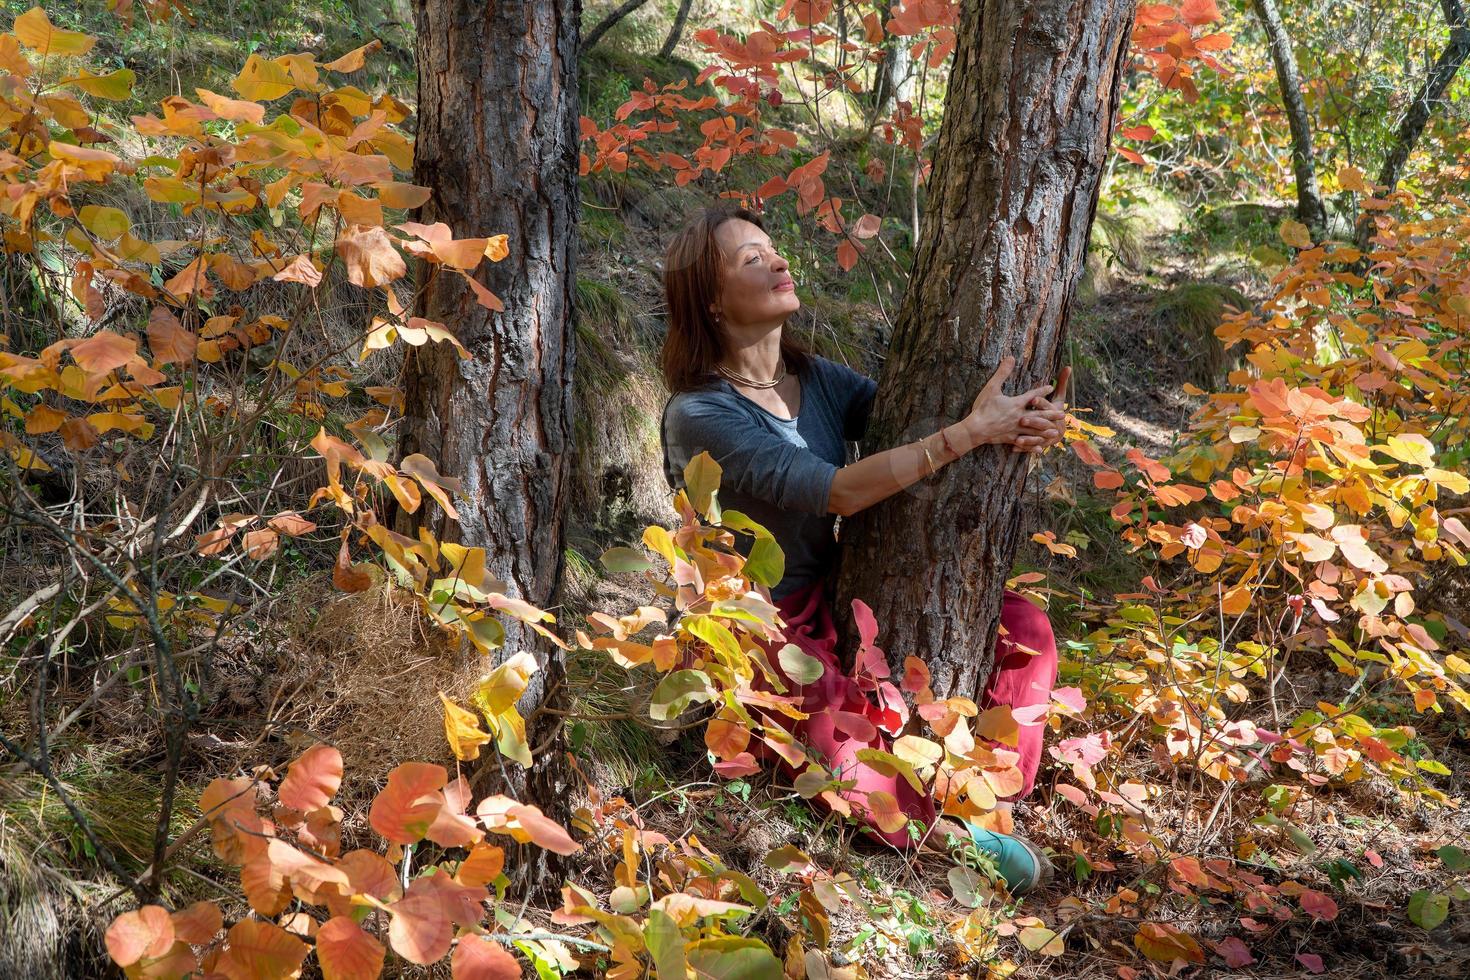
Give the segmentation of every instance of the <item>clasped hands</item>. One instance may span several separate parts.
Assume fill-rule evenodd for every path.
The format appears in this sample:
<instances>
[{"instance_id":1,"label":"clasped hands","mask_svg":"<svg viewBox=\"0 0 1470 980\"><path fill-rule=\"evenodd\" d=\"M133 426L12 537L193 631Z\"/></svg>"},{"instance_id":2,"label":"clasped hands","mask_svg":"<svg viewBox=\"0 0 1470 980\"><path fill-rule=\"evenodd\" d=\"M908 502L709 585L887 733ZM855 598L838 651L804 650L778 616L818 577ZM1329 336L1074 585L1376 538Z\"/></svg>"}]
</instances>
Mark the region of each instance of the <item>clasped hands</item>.
<instances>
[{"instance_id":1,"label":"clasped hands","mask_svg":"<svg viewBox=\"0 0 1470 980\"><path fill-rule=\"evenodd\" d=\"M1014 452L1035 454L1061 442L1065 421L1065 391L1053 402L1045 397L1055 389L1051 383L1012 396L1004 393L1001 386L1014 370L1016 359L1008 354L976 397L969 414L961 423L970 434L974 445L990 444L1010 445Z\"/></svg>"}]
</instances>

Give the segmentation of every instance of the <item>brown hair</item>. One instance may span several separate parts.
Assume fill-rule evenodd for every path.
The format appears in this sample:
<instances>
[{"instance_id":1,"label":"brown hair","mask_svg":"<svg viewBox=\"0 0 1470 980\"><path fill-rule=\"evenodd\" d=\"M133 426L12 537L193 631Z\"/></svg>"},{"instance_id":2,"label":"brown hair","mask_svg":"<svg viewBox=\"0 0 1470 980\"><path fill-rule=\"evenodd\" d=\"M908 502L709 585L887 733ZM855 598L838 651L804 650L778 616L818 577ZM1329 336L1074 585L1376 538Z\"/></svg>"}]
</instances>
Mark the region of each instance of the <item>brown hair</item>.
<instances>
[{"instance_id":1,"label":"brown hair","mask_svg":"<svg viewBox=\"0 0 1470 980\"><path fill-rule=\"evenodd\" d=\"M710 308L719 297L723 259L714 233L729 220L743 220L765 230L761 216L743 208L717 206L701 210L670 242L665 256L664 275L668 328L661 352L661 367L669 392L676 393L705 386L716 378L715 368L724 353L723 339ZM784 328L780 345L788 370L800 375L810 364L809 350Z\"/></svg>"}]
</instances>

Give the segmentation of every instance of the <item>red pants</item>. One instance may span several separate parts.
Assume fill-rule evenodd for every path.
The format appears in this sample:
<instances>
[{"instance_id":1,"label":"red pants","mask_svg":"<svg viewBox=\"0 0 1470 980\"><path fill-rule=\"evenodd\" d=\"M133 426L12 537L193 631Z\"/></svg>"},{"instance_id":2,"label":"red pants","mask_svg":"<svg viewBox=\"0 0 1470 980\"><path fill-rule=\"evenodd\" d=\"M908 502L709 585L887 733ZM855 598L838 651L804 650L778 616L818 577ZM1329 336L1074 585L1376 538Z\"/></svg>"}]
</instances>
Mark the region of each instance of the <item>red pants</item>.
<instances>
[{"instance_id":1,"label":"red pants","mask_svg":"<svg viewBox=\"0 0 1470 980\"><path fill-rule=\"evenodd\" d=\"M880 790L895 797L902 812L931 826L936 814L933 796L916 792L902 776L885 776L855 758L857 751L867 748L890 750L891 737L881 730L865 738L854 737L851 730L867 728L837 714L842 712L874 718L882 716L882 709L842 667L825 581L820 581L776 603L787 624L786 639L823 664L825 673L810 685L794 685L803 698L801 709L811 717L799 722L786 722L797 740L845 780L855 780L854 787L841 791L843 798L861 803L853 812L866 814L867 793ZM1048 703L1056 679L1057 657L1054 634L1045 613L1019 594L1006 590L1000 620L1006 632L997 642L997 662L987 681L980 709L1002 705L1015 708ZM1041 760L1045 725L1022 725L1019 730L1019 767L1025 779L1018 798L1031 792ZM911 846L912 838L903 830L887 834L870 825L869 831L898 847ZM778 643L770 645L770 659L776 667ZM1018 644L1037 652L1033 654L1017 649Z\"/></svg>"}]
</instances>

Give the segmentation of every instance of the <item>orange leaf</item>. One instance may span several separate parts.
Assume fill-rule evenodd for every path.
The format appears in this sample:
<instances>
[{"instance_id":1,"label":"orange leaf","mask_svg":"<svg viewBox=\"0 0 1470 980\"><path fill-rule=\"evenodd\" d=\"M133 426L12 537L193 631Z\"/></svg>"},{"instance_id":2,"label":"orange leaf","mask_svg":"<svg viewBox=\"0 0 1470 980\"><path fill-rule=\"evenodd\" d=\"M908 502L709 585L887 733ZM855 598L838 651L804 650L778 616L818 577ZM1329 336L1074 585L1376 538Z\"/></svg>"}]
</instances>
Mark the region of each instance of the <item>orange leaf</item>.
<instances>
[{"instance_id":1,"label":"orange leaf","mask_svg":"<svg viewBox=\"0 0 1470 980\"><path fill-rule=\"evenodd\" d=\"M403 763L390 772L387 784L375 799L370 809L369 822L380 835L392 842L402 844L414 843L422 838L444 805L444 797L439 791L448 783L448 775L442 766L424 763Z\"/></svg>"},{"instance_id":2,"label":"orange leaf","mask_svg":"<svg viewBox=\"0 0 1470 980\"><path fill-rule=\"evenodd\" d=\"M420 878L414 880L404 897L388 907L393 916L389 928L390 943L395 951L409 961L421 965L428 965L440 960L449 950L454 937L454 925L446 910L444 901L429 879Z\"/></svg>"},{"instance_id":3,"label":"orange leaf","mask_svg":"<svg viewBox=\"0 0 1470 980\"><path fill-rule=\"evenodd\" d=\"M358 71L365 65L367 56L383 48L380 40L375 39L367 44L352 50L338 58L321 66L327 70L340 73L349 73Z\"/></svg>"},{"instance_id":4,"label":"orange leaf","mask_svg":"<svg viewBox=\"0 0 1470 980\"><path fill-rule=\"evenodd\" d=\"M167 910L154 904L117 916L107 930L104 939L109 955L119 966L128 967L145 958L157 958L168 952L175 940L174 926Z\"/></svg>"},{"instance_id":5,"label":"orange leaf","mask_svg":"<svg viewBox=\"0 0 1470 980\"><path fill-rule=\"evenodd\" d=\"M195 335L184 328L173 314L162 306L152 309L147 329L148 343L155 365L174 363L189 363L194 359L198 341Z\"/></svg>"},{"instance_id":6,"label":"orange leaf","mask_svg":"<svg viewBox=\"0 0 1470 980\"><path fill-rule=\"evenodd\" d=\"M366 977L377 977L381 972L387 950L378 940L366 932L351 917L339 915L330 919L319 928L316 938L316 951L324 980L355 980Z\"/></svg>"},{"instance_id":7,"label":"orange leaf","mask_svg":"<svg viewBox=\"0 0 1470 980\"><path fill-rule=\"evenodd\" d=\"M183 910L172 913L171 920L176 938L192 945L204 945L212 942L223 926L221 911L215 903L210 901L199 901Z\"/></svg>"},{"instance_id":8,"label":"orange leaf","mask_svg":"<svg viewBox=\"0 0 1470 980\"><path fill-rule=\"evenodd\" d=\"M323 275L307 255L299 254L271 277L274 281L283 282L294 282L302 284L313 289L321 283Z\"/></svg>"},{"instance_id":9,"label":"orange leaf","mask_svg":"<svg viewBox=\"0 0 1470 980\"><path fill-rule=\"evenodd\" d=\"M335 795L341 784L344 768L341 754L335 747L319 744L311 747L289 765L287 773L278 790L278 798L283 805L305 813L327 805Z\"/></svg>"},{"instance_id":10,"label":"orange leaf","mask_svg":"<svg viewBox=\"0 0 1470 980\"><path fill-rule=\"evenodd\" d=\"M505 860L505 851L500 847L482 841L475 844L466 858L458 867L455 877L461 884L473 886L484 886L495 880L503 872Z\"/></svg>"},{"instance_id":11,"label":"orange leaf","mask_svg":"<svg viewBox=\"0 0 1470 980\"><path fill-rule=\"evenodd\" d=\"M137 355L137 343L134 339L123 337L110 330L102 330L71 348L71 357L88 374L99 375L108 373L126 365Z\"/></svg>"},{"instance_id":12,"label":"orange leaf","mask_svg":"<svg viewBox=\"0 0 1470 980\"><path fill-rule=\"evenodd\" d=\"M29 411L26 415L24 428L26 433L34 435L51 433L57 430L68 418L66 413L43 404L38 404Z\"/></svg>"},{"instance_id":13,"label":"orange leaf","mask_svg":"<svg viewBox=\"0 0 1470 980\"><path fill-rule=\"evenodd\" d=\"M218 117L235 122L242 122L260 125L264 122L265 107L257 102L232 99L202 88L195 88L196 93L204 105Z\"/></svg>"},{"instance_id":14,"label":"orange leaf","mask_svg":"<svg viewBox=\"0 0 1470 980\"><path fill-rule=\"evenodd\" d=\"M872 791L867 794L867 805L869 817L878 828L886 833L895 833L908 824L908 816L900 810L896 799L893 795L883 791Z\"/></svg>"},{"instance_id":15,"label":"orange leaf","mask_svg":"<svg viewBox=\"0 0 1470 980\"><path fill-rule=\"evenodd\" d=\"M307 945L289 933L272 923L254 919L246 919L235 924L227 934L225 951L215 967L216 971L228 977L262 978L267 977L289 977L298 975L309 949Z\"/></svg>"},{"instance_id":16,"label":"orange leaf","mask_svg":"<svg viewBox=\"0 0 1470 980\"><path fill-rule=\"evenodd\" d=\"M390 283L406 274L406 265L384 229L380 227L351 226L337 236L336 249L346 264L349 281L361 287L372 288Z\"/></svg>"},{"instance_id":17,"label":"orange leaf","mask_svg":"<svg viewBox=\"0 0 1470 980\"><path fill-rule=\"evenodd\" d=\"M728 761L734 758L747 748L752 734L732 712L726 712L710 720L704 735L705 746L720 760Z\"/></svg>"},{"instance_id":18,"label":"orange leaf","mask_svg":"<svg viewBox=\"0 0 1470 980\"><path fill-rule=\"evenodd\" d=\"M508 810L508 815L514 818L530 837L532 842L555 853L568 855L581 849L581 845L572 840L567 831L554 821L544 815L539 808L529 804L518 804Z\"/></svg>"},{"instance_id":19,"label":"orange leaf","mask_svg":"<svg viewBox=\"0 0 1470 980\"><path fill-rule=\"evenodd\" d=\"M1145 922L1140 925L1134 937L1135 946L1148 958L1161 962L1170 963L1176 960L1203 964L1205 958L1203 950L1194 938L1172 926L1159 923Z\"/></svg>"},{"instance_id":20,"label":"orange leaf","mask_svg":"<svg viewBox=\"0 0 1470 980\"><path fill-rule=\"evenodd\" d=\"M857 248L850 240L844 240L838 246L836 256L839 267L844 271L850 271L858 263L859 253Z\"/></svg>"},{"instance_id":21,"label":"orange leaf","mask_svg":"<svg viewBox=\"0 0 1470 980\"><path fill-rule=\"evenodd\" d=\"M460 939L451 959L451 975L454 980L518 980L523 974L522 968L514 957L496 941L466 934Z\"/></svg>"}]
</instances>

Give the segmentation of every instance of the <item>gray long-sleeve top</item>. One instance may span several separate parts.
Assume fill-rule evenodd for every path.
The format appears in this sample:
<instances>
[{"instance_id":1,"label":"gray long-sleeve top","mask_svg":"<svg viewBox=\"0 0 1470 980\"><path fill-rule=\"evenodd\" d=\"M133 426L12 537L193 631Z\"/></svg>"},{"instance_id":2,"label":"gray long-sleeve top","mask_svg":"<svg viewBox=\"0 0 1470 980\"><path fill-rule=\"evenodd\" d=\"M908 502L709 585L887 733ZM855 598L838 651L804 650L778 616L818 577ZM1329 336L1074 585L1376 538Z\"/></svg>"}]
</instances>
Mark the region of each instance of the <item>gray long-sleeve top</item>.
<instances>
[{"instance_id":1,"label":"gray long-sleeve top","mask_svg":"<svg viewBox=\"0 0 1470 980\"><path fill-rule=\"evenodd\" d=\"M740 394L723 378L699 390L676 393L665 405L661 429L666 477L671 488L682 487L685 464L700 452L707 450L723 471L718 497L722 508L739 510L771 532L785 555L785 575L770 593L776 601L829 573L835 558L834 515L828 512L829 489L837 469L847 463L847 442L859 440L866 427L877 385L874 380L821 356L813 356L810 367L800 375L801 399L797 419L781 419ZM737 547L746 555L753 539L737 533Z\"/></svg>"}]
</instances>

